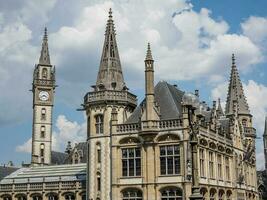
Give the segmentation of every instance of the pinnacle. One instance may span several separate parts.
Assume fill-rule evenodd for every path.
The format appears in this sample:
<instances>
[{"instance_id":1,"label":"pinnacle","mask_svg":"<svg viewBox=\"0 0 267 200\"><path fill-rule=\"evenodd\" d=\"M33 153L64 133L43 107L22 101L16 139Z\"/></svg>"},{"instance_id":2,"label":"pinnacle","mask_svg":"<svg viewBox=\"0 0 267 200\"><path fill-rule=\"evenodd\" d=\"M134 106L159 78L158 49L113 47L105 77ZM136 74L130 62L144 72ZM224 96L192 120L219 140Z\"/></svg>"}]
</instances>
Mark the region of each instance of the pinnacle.
<instances>
[{"instance_id":1,"label":"pinnacle","mask_svg":"<svg viewBox=\"0 0 267 200\"><path fill-rule=\"evenodd\" d=\"M148 43L147 50L146 59L144 60L153 60L152 54L150 46L150 43Z\"/></svg>"},{"instance_id":2,"label":"pinnacle","mask_svg":"<svg viewBox=\"0 0 267 200\"><path fill-rule=\"evenodd\" d=\"M233 52L232 57L232 66L235 66L235 56Z\"/></svg>"},{"instance_id":3,"label":"pinnacle","mask_svg":"<svg viewBox=\"0 0 267 200\"><path fill-rule=\"evenodd\" d=\"M50 59L48 47L48 38L47 29L45 26L43 39L42 43L42 47L40 56L39 60L39 64L43 64L50 65Z\"/></svg>"},{"instance_id":4,"label":"pinnacle","mask_svg":"<svg viewBox=\"0 0 267 200\"><path fill-rule=\"evenodd\" d=\"M112 9L110 7L109 12L109 19L112 19Z\"/></svg>"}]
</instances>

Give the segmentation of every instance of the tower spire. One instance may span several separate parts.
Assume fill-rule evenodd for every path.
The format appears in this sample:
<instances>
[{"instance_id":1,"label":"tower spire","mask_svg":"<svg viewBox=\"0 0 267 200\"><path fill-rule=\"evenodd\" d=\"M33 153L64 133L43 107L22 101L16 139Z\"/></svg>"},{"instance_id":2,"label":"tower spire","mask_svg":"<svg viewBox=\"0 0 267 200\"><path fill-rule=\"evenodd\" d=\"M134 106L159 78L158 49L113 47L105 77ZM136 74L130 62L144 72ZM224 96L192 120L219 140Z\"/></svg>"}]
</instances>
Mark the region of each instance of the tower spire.
<instances>
[{"instance_id":1,"label":"tower spire","mask_svg":"<svg viewBox=\"0 0 267 200\"><path fill-rule=\"evenodd\" d=\"M50 59L48 45L48 38L47 29L45 26L43 39L41 52L39 60L39 64L50 65Z\"/></svg>"},{"instance_id":2,"label":"tower spire","mask_svg":"<svg viewBox=\"0 0 267 200\"><path fill-rule=\"evenodd\" d=\"M223 116L224 115L223 110L221 105L221 101L219 97L218 99L218 106L216 111L218 116Z\"/></svg>"},{"instance_id":3,"label":"tower spire","mask_svg":"<svg viewBox=\"0 0 267 200\"><path fill-rule=\"evenodd\" d=\"M116 40L116 36L112 12L111 8L110 7L109 13L109 17L107 21L106 29L105 34L105 38L102 53L99 70L97 79L96 84L96 90L123 90L127 88L125 85L121 66L119 54Z\"/></svg>"},{"instance_id":4,"label":"tower spire","mask_svg":"<svg viewBox=\"0 0 267 200\"><path fill-rule=\"evenodd\" d=\"M228 92L226 105L226 109L225 113L228 115L234 114L234 102L236 102L237 106L237 113L239 114L243 114L250 115L249 106L248 106L246 98L244 94L243 88L238 72L235 62L235 56L236 55L232 54L232 62L230 79L228 88Z\"/></svg>"}]
</instances>

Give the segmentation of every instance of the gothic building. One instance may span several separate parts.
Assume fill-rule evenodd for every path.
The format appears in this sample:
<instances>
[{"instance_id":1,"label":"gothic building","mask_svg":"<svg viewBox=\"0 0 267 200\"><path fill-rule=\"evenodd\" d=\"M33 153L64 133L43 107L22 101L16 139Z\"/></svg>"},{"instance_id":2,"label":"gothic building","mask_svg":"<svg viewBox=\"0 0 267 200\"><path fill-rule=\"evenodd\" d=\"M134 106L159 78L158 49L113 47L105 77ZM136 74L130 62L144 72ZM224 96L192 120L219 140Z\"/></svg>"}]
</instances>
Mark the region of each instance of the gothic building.
<instances>
[{"instance_id":1,"label":"gothic building","mask_svg":"<svg viewBox=\"0 0 267 200\"><path fill-rule=\"evenodd\" d=\"M258 188L260 199L264 200L267 199L267 116L265 119L265 127L263 137L264 150L265 162L265 170L259 171L257 172L258 180Z\"/></svg>"},{"instance_id":2,"label":"gothic building","mask_svg":"<svg viewBox=\"0 0 267 200\"><path fill-rule=\"evenodd\" d=\"M92 86L92 90L85 94L83 106L87 117L87 140L72 147L69 142L64 153L51 151L52 113L55 86L55 68L50 63L46 30L44 35L40 59L34 70L33 93L33 134L32 165L27 168L21 168L0 181L0 199L7 200L15 199L52 200L62 199L71 200L77 199L98 200L185 200L192 199L192 191L198 191L203 199L214 200L250 200L259 199L257 183L255 152L255 144L256 132L253 126L252 119L239 76L234 55L232 57L231 71L225 113L219 100L213 102L211 107L201 100L198 89L193 93L185 92L175 85L162 81L154 85L154 70L157 70L149 43L144 61L145 97L138 106L136 95L130 92L124 79L117 42L113 18L110 10L105 33L105 37L96 84ZM196 138L193 143L194 133Z\"/></svg>"}]
</instances>

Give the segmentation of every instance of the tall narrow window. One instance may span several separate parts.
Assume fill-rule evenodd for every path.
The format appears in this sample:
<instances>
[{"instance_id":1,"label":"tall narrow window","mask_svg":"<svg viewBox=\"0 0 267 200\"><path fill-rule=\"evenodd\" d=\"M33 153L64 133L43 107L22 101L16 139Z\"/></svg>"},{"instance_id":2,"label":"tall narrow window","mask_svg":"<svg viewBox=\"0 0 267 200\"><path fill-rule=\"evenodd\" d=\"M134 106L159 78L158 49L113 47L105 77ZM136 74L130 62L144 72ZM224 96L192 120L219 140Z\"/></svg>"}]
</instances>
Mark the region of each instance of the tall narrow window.
<instances>
[{"instance_id":1,"label":"tall narrow window","mask_svg":"<svg viewBox=\"0 0 267 200\"><path fill-rule=\"evenodd\" d=\"M45 138L45 126L41 126L41 138Z\"/></svg>"},{"instance_id":2,"label":"tall narrow window","mask_svg":"<svg viewBox=\"0 0 267 200\"><path fill-rule=\"evenodd\" d=\"M43 108L41 110L41 120L46 120L46 110L47 109Z\"/></svg>"},{"instance_id":3,"label":"tall narrow window","mask_svg":"<svg viewBox=\"0 0 267 200\"><path fill-rule=\"evenodd\" d=\"M42 79L47 79L47 73L48 75L47 68L43 68L42 71Z\"/></svg>"},{"instance_id":4,"label":"tall narrow window","mask_svg":"<svg viewBox=\"0 0 267 200\"><path fill-rule=\"evenodd\" d=\"M97 149L97 159L98 163L101 163L101 149Z\"/></svg>"},{"instance_id":5,"label":"tall narrow window","mask_svg":"<svg viewBox=\"0 0 267 200\"><path fill-rule=\"evenodd\" d=\"M140 176L141 174L141 155L140 148L129 148L125 149L122 149L122 175L125 176Z\"/></svg>"},{"instance_id":6,"label":"tall narrow window","mask_svg":"<svg viewBox=\"0 0 267 200\"><path fill-rule=\"evenodd\" d=\"M222 180L223 176L222 178L222 155L218 154L217 157L218 172L218 176L219 180Z\"/></svg>"},{"instance_id":7,"label":"tall narrow window","mask_svg":"<svg viewBox=\"0 0 267 200\"><path fill-rule=\"evenodd\" d=\"M205 177L205 158L204 149L200 149L199 153L200 155L200 175L201 177Z\"/></svg>"},{"instance_id":8,"label":"tall narrow window","mask_svg":"<svg viewBox=\"0 0 267 200\"><path fill-rule=\"evenodd\" d=\"M230 164L229 157L225 157L225 168L226 172L225 170L226 176L226 180L229 181L231 179L230 174Z\"/></svg>"},{"instance_id":9,"label":"tall narrow window","mask_svg":"<svg viewBox=\"0 0 267 200\"><path fill-rule=\"evenodd\" d=\"M97 191L101 191L101 179L99 175L97 178Z\"/></svg>"},{"instance_id":10,"label":"tall narrow window","mask_svg":"<svg viewBox=\"0 0 267 200\"><path fill-rule=\"evenodd\" d=\"M160 167L161 175L165 175L180 174L180 152L179 145L169 145L167 146L161 146L160 149Z\"/></svg>"},{"instance_id":11,"label":"tall narrow window","mask_svg":"<svg viewBox=\"0 0 267 200\"><path fill-rule=\"evenodd\" d=\"M210 172L209 170L210 174L210 178L215 178L214 169L214 159L213 152L209 152L209 168Z\"/></svg>"},{"instance_id":12,"label":"tall narrow window","mask_svg":"<svg viewBox=\"0 0 267 200\"><path fill-rule=\"evenodd\" d=\"M40 156L43 157L44 157L45 146L46 145L42 144L40 146Z\"/></svg>"},{"instance_id":13,"label":"tall narrow window","mask_svg":"<svg viewBox=\"0 0 267 200\"><path fill-rule=\"evenodd\" d=\"M103 115L96 115L95 119L96 123L95 126L97 135L98 134L102 134L103 132Z\"/></svg>"}]
</instances>

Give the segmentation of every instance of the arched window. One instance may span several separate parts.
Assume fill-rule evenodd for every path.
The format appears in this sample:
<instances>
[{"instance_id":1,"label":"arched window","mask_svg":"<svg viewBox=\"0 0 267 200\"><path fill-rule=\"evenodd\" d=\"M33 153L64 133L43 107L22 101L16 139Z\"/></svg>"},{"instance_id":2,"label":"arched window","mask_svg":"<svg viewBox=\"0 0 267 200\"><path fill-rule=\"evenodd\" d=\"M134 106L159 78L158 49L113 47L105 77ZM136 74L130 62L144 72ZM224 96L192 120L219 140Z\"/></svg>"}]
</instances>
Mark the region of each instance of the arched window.
<instances>
[{"instance_id":1,"label":"arched window","mask_svg":"<svg viewBox=\"0 0 267 200\"><path fill-rule=\"evenodd\" d=\"M224 191L222 190L220 190L218 194L218 200L224 200Z\"/></svg>"},{"instance_id":2,"label":"arched window","mask_svg":"<svg viewBox=\"0 0 267 200\"><path fill-rule=\"evenodd\" d=\"M91 130L90 126L91 128L90 117L88 117L87 120L87 138L91 137L90 136L90 132Z\"/></svg>"},{"instance_id":3,"label":"arched window","mask_svg":"<svg viewBox=\"0 0 267 200\"><path fill-rule=\"evenodd\" d=\"M41 138L45 138L45 126L41 126Z\"/></svg>"},{"instance_id":4,"label":"arched window","mask_svg":"<svg viewBox=\"0 0 267 200\"><path fill-rule=\"evenodd\" d=\"M243 127L247 127L247 119L242 119L242 123Z\"/></svg>"},{"instance_id":5,"label":"arched window","mask_svg":"<svg viewBox=\"0 0 267 200\"><path fill-rule=\"evenodd\" d=\"M47 73L48 75L47 68L43 68L42 71L42 79L47 79Z\"/></svg>"},{"instance_id":6,"label":"arched window","mask_svg":"<svg viewBox=\"0 0 267 200\"><path fill-rule=\"evenodd\" d=\"M97 173L97 191L99 191L100 193L101 189L101 174L99 173Z\"/></svg>"},{"instance_id":7,"label":"arched window","mask_svg":"<svg viewBox=\"0 0 267 200\"><path fill-rule=\"evenodd\" d=\"M211 189L210 192L210 200L215 200L216 198L216 190L215 189Z\"/></svg>"},{"instance_id":8,"label":"arched window","mask_svg":"<svg viewBox=\"0 0 267 200\"><path fill-rule=\"evenodd\" d=\"M47 109L43 108L41 110L41 120L46 120L46 110Z\"/></svg>"},{"instance_id":9,"label":"arched window","mask_svg":"<svg viewBox=\"0 0 267 200\"><path fill-rule=\"evenodd\" d=\"M95 122L96 133L98 134L102 134L103 132L103 115L97 115L95 116L95 120L96 124Z\"/></svg>"},{"instance_id":10,"label":"arched window","mask_svg":"<svg viewBox=\"0 0 267 200\"><path fill-rule=\"evenodd\" d=\"M97 144L97 163L101 163L101 148L100 144Z\"/></svg>"},{"instance_id":11,"label":"arched window","mask_svg":"<svg viewBox=\"0 0 267 200\"><path fill-rule=\"evenodd\" d=\"M54 193L51 193L46 196L48 196L48 200L58 200L58 195Z\"/></svg>"},{"instance_id":12,"label":"arched window","mask_svg":"<svg viewBox=\"0 0 267 200\"><path fill-rule=\"evenodd\" d=\"M42 196L40 195L33 195L32 198L32 200L42 200Z\"/></svg>"},{"instance_id":13,"label":"arched window","mask_svg":"<svg viewBox=\"0 0 267 200\"><path fill-rule=\"evenodd\" d=\"M64 195L65 199L66 200L75 200L75 195L72 193L68 193Z\"/></svg>"},{"instance_id":14,"label":"arched window","mask_svg":"<svg viewBox=\"0 0 267 200\"><path fill-rule=\"evenodd\" d=\"M161 200L182 200L183 198L182 191L180 189L176 188L167 188L161 191Z\"/></svg>"},{"instance_id":15,"label":"arched window","mask_svg":"<svg viewBox=\"0 0 267 200\"><path fill-rule=\"evenodd\" d=\"M121 198L124 200L142 200L142 191L135 189L129 189L122 192L122 194L123 197Z\"/></svg>"},{"instance_id":16,"label":"arched window","mask_svg":"<svg viewBox=\"0 0 267 200\"><path fill-rule=\"evenodd\" d=\"M1 197L3 198L1 199L6 200L12 200L12 196L10 195L5 195Z\"/></svg>"},{"instance_id":17,"label":"arched window","mask_svg":"<svg viewBox=\"0 0 267 200\"><path fill-rule=\"evenodd\" d=\"M232 200L232 192L231 191L227 191L226 194L226 200Z\"/></svg>"},{"instance_id":18,"label":"arched window","mask_svg":"<svg viewBox=\"0 0 267 200\"><path fill-rule=\"evenodd\" d=\"M27 199L26 195L22 194L18 194L20 195L17 195L17 200L27 200Z\"/></svg>"},{"instance_id":19,"label":"arched window","mask_svg":"<svg viewBox=\"0 0 267 200\"><path fill-rule=\"evenodd\" d=\"M200 194L203 196L203 200L207 200L208 199L207 195L208 197L208 192L206 188L201 188L200 190Z\"/></svg>"}]
</instances>

